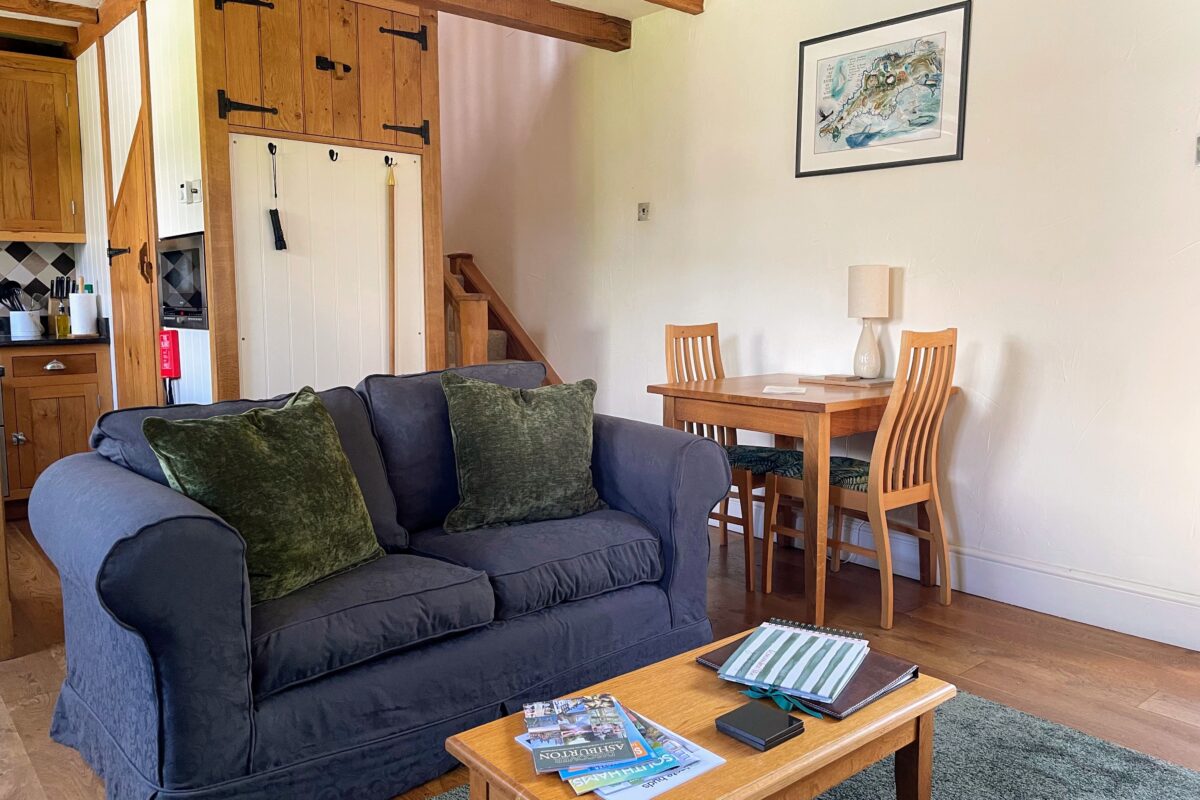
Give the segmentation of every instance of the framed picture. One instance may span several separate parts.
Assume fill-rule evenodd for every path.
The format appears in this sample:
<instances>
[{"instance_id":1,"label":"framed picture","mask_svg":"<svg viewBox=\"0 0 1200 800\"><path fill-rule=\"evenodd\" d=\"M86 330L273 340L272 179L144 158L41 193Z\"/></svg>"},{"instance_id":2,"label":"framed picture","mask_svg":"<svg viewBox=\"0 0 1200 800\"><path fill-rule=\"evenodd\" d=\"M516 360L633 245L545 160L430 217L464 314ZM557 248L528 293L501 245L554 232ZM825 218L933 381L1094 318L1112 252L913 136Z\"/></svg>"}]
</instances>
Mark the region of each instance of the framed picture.
<instances>
[{"instance_id":1,"label":"framed picture","mask_svg":"<svg viewBox=\"0 0 1200 800\"><path fill-rule=\"evenodd\" d=\"M800 44L796 178L962 159L965 115L971 0L965 1L809 40Z\"/></svg>"}]
</instances>

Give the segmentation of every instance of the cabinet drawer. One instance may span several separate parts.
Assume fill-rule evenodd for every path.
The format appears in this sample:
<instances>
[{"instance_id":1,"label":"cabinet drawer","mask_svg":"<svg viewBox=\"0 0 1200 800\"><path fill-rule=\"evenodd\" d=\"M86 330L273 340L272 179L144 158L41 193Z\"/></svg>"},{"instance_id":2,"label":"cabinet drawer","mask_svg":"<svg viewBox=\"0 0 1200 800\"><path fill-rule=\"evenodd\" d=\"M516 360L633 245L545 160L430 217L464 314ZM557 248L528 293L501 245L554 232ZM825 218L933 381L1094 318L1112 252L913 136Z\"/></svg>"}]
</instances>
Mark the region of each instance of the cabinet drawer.
<instances>
[{"instance_id":1,"label":"cabinet drawer","mask_svg":"<svg viewBox=\"0 0 1200 800\"><path fill-rule=\"evenodd\" d=\"M69 354L33 356L13 356L11 360L11 369L8 374L13 377L30 377L97 374L97 361L95 353L73 353Z\"/></svg>"}]
</instances>

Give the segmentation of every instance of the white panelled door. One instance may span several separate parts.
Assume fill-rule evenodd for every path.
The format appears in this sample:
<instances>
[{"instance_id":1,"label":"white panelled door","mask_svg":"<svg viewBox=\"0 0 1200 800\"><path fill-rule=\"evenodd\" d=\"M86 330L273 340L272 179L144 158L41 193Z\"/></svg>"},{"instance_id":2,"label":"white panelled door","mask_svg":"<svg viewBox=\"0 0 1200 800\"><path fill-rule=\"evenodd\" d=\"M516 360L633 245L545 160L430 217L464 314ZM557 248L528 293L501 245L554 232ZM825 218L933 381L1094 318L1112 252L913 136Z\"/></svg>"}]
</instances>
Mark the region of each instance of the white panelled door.
<instances>
[{"instance_id":1,"label":"white panelled door","mask_svg":"<svg viewBox=\"0 0 1200 800\"><path fill-rule=\"evenodd\" d=\"M423 257L420 156L337 146L333 160L329 145L238 134L230 137L241 386L243 397L266 398L310 385L319 390L357 383L367 375L390 372L387 343L387 225L388 171L384 156L392 156L396 180L396 361L398 373L424 371ZM277 250L268 210L278 208L288 249ZM274 180L269 143L276 146Z\"/></svg>"}]
</instances>

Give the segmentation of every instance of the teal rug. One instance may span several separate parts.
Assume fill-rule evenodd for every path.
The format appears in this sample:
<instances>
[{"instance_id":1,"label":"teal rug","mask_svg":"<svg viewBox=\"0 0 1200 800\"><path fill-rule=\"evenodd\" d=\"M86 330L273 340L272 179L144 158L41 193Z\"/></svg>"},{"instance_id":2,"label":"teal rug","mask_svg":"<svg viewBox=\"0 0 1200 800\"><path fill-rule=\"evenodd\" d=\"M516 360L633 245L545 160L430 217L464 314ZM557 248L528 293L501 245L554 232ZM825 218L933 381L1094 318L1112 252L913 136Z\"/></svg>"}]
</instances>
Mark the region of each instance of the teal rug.
<instances>
[{"instance_id":1,"label":"teal rug","mask_svg":"<svg viewBox=\"0 0 1200 800\"><path fill-rule=\"evenodd\" d=\"M1061 725L1033 717L1011 708L963 692L936 712L933 800L1184 800L1200 798L1200 774L1118 746ZM896 797L891 756L822 796L822 800L892 800ZM469 800L466 786L444 793L433 800Z\"/></svg>"}]
</instances>

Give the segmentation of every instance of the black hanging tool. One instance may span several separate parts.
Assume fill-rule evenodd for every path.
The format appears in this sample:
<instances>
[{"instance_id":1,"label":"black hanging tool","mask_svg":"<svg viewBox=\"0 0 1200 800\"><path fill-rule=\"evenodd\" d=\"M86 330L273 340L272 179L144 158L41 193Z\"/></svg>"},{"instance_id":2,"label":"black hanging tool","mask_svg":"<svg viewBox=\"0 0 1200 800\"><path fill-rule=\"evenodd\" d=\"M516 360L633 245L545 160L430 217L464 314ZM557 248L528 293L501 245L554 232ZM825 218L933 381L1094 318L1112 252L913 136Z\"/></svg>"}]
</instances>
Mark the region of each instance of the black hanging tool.
<instances>
[{"instance_id":1,"label":"black hanging tool","mask_svg":"<svg viewBox=\"0 0 1200 800\"><path fill-rule=\"evenodd\" d=\"M287 245L282 227L280 215L277 208L272 208L268 212L273 231L275 242L275 249L278 251L287 250ZM277 179L277 164L276 160L277 146L272 142L267 145L271 160L273 198L278 200Z\"/></svg>"}]
</instances>

